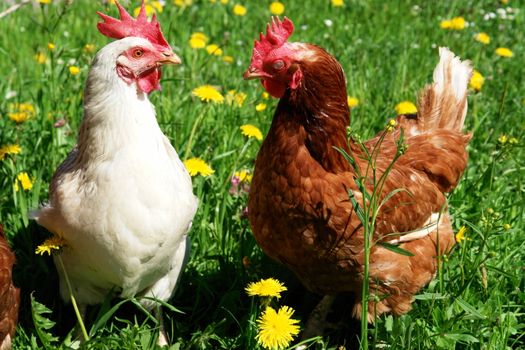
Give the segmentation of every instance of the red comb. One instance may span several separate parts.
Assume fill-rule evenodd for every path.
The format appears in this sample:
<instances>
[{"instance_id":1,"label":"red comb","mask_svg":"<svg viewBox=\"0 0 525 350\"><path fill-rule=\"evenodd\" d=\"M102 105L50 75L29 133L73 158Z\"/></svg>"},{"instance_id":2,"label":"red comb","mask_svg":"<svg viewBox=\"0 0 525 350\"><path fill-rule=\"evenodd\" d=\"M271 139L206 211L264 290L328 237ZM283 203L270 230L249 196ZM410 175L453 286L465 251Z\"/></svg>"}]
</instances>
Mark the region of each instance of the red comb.
<instances>
[{"instance_id":1,"label":"red comb","mask_svg":"<svg viewBox=\"0 0 525 350\"><path fill-rule=\"evenodd\" d=\"M267 25L267 33L265 37L261 32L259 41L255 41L252 59L252 64L257 63L262 64L263 59L270 51L283 45L291 35L293 33L294 27L292 21L285 17L282 23L279 17L272 17L272 23Z\"/></svg>"},{"instance_id":2,"label":"red comb","mask_svg":"<svg viewBox=\"0 0 525 350\"><path fill-rule=\"evenodd\" d=\"M152 18L148 23L144 1L142 0L141 9L136 19L135 20L116 0L115 3L119 9L120 19L114 18L100 12L97 12L104 22L97 23L98 30L105 36L116 39L121 39L127 37L140 37L146 39L155 45L161 46L162 48L171 50L171 48L164 37L160 28L160 25L156 18L155 13Z\"/></svg>"}]
</instances>

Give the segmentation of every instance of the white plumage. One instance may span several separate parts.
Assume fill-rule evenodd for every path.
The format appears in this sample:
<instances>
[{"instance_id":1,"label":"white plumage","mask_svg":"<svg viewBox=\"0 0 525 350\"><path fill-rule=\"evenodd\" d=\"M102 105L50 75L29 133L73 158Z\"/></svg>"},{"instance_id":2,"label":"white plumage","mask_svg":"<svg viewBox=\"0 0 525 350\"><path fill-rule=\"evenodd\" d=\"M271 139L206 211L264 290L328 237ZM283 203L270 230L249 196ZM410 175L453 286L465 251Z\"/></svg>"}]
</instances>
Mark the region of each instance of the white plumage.
<instances>
[{"instance_id":1,"label":"white plumage","mask_svg":"<svg viewBox=\"0 0 525 350\"><path fill-rule=\"evenodd\" d=\"M90 70L85 92L84 117L79 132L77 145L58 169L51 183L49 202L35 215L38 223L65 240L67 244L61 255L71 282L75 296L81 304L101 303L111 289L121 297L142 296L154 297L164 301L171 296L184 263L187 249L187 234L197 207L197 200L192 191L191 178L175 151L157 123L153 106L137 84L124 81L117 73L116 62L125 59L122 53L135 47L155 49L148 40L136 37L129 37L110 43L99 51ZM60 279L62 297L68 301L69 295L62 270L57 263ZM151 307L152 303L144 300L144 305Z\"/></svg>"}]
</instances>

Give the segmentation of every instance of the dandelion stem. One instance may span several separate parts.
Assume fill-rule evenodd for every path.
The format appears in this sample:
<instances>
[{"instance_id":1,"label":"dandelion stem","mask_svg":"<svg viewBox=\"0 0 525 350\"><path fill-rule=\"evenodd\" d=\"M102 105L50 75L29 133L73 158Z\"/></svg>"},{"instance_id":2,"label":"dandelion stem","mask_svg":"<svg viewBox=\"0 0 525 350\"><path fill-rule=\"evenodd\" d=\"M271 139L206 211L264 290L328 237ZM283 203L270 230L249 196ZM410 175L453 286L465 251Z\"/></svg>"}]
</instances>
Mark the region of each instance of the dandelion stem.
<instances>
[{"instance_id":1,"label":"dandelion stem","mask_svg":"<svg viewBox=\"0 0 525 350\"><path fill-rule=\"evenodd\" d=\"M197 127L200 123L204 117L206 109L196 118L196 119L192 127L185 151L183 159L187 159L190 154L192 147L193 139L197 129Z\"/></svg>"},{"instance_id":2,"label":"dandelion stem","mask_svg":"<svg viewBox=\"0 0 525 350\"><path fill-rule=\"evenodd\" d=\"M73 306L80 327L85 341L89 341L89 336L86 330L82 317L75 299L69 279L68 275L62 260L60 256L58 254L56 257L63 271L70 296L71 302Z\"/></svg>"},{"instance_id":3,"label":"dandelion stem","mask_svg":"<svg viewBox=\"0 0 525 350\"><path fill-rule=\"evenodd\" d=\"M246 151L251 142L251 140L253 139L249 138L248 139L239 153L235 160L232 169L233 167L232 173L231 175L233 176L236 169L237 169L237 165L238 165L242 157ZM223 184L223 187L227 185L226 184L231 180L228 178L226 178Z\"/></svg>"}]
</instances>

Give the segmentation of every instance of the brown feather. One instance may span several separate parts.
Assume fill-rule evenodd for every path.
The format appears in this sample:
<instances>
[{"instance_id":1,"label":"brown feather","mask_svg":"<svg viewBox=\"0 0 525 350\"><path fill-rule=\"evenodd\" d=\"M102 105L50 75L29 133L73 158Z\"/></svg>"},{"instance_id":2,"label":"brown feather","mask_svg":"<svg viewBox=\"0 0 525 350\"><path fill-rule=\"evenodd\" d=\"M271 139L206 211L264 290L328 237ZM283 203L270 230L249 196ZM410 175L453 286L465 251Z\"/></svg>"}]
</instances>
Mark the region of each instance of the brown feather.
<instances>
[{"instance_id":1,"label":"brown feather","mask_svg":"<svg viewBox=\"0 0 525 350\"><path fill-rule=\"evenodd\" d=\"M311 45L305 45L313 54L304 55L309 59L298 63L304 76L300 88L288 90L279 103L269 132L258 154L249 200L249 218L255 238L265 253L293 270L306 287L317 293L328 294L350 291L360 296L363 274L363 226L353 209L347 191L352 190L358 201L363 202L354 180L356 172L335 147L354 154L358 167L365 170L366 164L358 146L347 140L346 131L350 119L343 71L338 62L321 48ZM396 189L404 188L407 192L399 192L386 202L378 214L374 239L387 241L406 232L421 229L434 212L441 215L439 226L423 238L401 244L402 248L416 255L409 258L376 245L372 248L370 260L370 274L371 292L385 296L376 306L368 304L369 320L373 320L373 310L403 314L409 310L414 295L433 278L437 267L437 256L450 250L454 243L454 237L450 223L445 193L454 188L466 166L467 158L465 146L469 139L458 130L438 128L407 135L408 150L397 161L387 178L381 197ZM388 134L382 144L377 162L377 177L384 172L396 153L396 140L402 131L398 130ZM401 126L408 127L419 122L403 118ZM439 124L430 117L425 122L425 128ZM361 306L359 302L354 306L354 315L359 318ZM377 137L365 143L370 150L377 141ZM451 112L458 116L459 108ZM450 109L445 106L440 113Z\"/></svg>"},{"instance_id":2,"label":"brown feather","mask_svg":"<svg viewBox=\"0 0 525 350\"><path fill-rule=\"evenodd\" d=\"M15 260L14 254L11 251L5 238L2 225L0 223L0 350L11 349L11 342L14 336L18 318L18 311L20 302L19 289L15 287L12 281L12 270Z\"/></svg>"}]
</instances>

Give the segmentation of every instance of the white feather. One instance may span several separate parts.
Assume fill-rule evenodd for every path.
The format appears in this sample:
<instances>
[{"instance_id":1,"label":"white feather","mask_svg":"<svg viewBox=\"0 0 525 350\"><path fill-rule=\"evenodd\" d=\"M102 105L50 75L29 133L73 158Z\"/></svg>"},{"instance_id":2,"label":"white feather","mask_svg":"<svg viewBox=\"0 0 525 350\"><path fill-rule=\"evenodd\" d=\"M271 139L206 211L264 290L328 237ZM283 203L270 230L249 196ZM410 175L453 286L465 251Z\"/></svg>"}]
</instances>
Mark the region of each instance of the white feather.
<instances>
[{"instance_id":1,"label":"white feather","mask_svg":"<svg viewBox=\"0 0 525 350\"><path fill-rule=\"evenodd\" d=\"M192 191L191 179L175 151L160 129L156 120L154 108L146 94L139 91L134 83L129 85L116 75L115 62L120 53L136 45L150 45L146 40L139 38L126 38L106 45L97 55L89 74L85 95L84 117L79 135L78 145L59 168L52 182L49 203L35 215L38 223L67 241L67 246L61 255L78 301L90 304L102 302L110 290L124 297L139 295L154 296L165 301L171 296L183 264L186 251L187 232L197 208L197 200ZM56 264L60 275L61 293L65 300L69 299L62 269Z\"/></svg>"},{"instance_id":2,"label":"white feather","mask_svg":"<svg viewBox=\"0 0 525 350\"><path fill-rule=\"evenodd\" d=\"M462 99L467 92L467 87L470 77L472 69L469 61L461 61L459 57L455 56L448 48L440 47L439 52L440 60L433 73L433 77L435 85L435 92L442 93L447 88L451 88L447 85L450 84L455 96L458 101Z\"/></svg>"}]
</instances>

